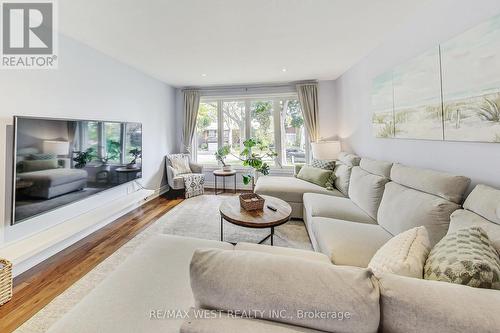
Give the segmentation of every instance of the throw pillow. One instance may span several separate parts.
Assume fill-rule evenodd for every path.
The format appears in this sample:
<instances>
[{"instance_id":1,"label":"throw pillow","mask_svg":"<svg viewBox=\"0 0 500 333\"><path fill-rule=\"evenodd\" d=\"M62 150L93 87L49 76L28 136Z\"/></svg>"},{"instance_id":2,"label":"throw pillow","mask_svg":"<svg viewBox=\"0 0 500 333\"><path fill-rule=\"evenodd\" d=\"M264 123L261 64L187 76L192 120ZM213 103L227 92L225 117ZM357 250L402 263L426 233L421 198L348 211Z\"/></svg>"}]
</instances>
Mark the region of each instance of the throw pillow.
<instances>
[{"instance_id":1,"label":"throw pillow","mask_svg":"<svg viewBox=\"0 0 500 333\"><path fill-rule=\"evenodd\" d=\"M432 249L425 265L424 278L430 280L434 280L460 284L475 287L500 290L500 260L498 252L496 251L486 233L482 228L475 226L458 230L447 235Z\"/></svg>"},{"instance_id":2,"label":"throw pillow","mask_svg":"<svg viewBox=\"0 0 500 333\"><path fill-rule=\"evenodd\" d=\"M401 233L391 239L377 251L371 260L368 266L374 273L378 277L385 273L389 273L422 279L424 266L431 247L429 237L425 227L420 226Z\"/></svg>"},{"instance_id":3,"label":"throw pillow","mask_svg":"<svg viewBox=\"0 0 500 333\"><path fill-rule=\"evenodd\" d=\"M322 187L326 187L326 184L329 179L331 175L332 171L313 167L309 166L303 166L299 172L297 178L313 183Z\"/></svg>"},{"instance_id":4,"label":"throw pillow","mask_svg":"<svg viewBox=\"0 0 500 333\"><path fill-rule=\"evenodd\" d=\"M335 187L346 196L348 196L348 192L351 173L352 167L346 165L342 163L337 163L334 169L335 181L334 179L335 185Z\"/></svg>"},{"instance_id":5,"label":"throw pillow","mask_svg":"<svg viewBox=\"0 0 500 333\"><path fill-rule=\"evenodd\" d=\"M187 155L183 154L172 154L174 155L169 155L168 158L172 167L176 172L178 174L183 174L190 173L192 172L189 165L189 159Z\"/></svg>"},{"instance_id":6,"label":"throw pillow","mask_svg":"<svg viewBox=\"0 0 500 333\"><path fill-rule=\"evenodd\" d=\"M336 177L334 173L332 172L330 176L325 185L326 189L332 191L335 189L335 181Z\"/></svg>"},{"instance_id":7,"label":"throw pillow","mask_svg":"<svg viewBox=\"0 0 500 333\"><path fill-rule=\"evenodd\" d=\"M334 170L335 164L335 160L325 160L313 159L311 165L313 167L329 170Z\"/></svg>"},{"instance_id":8,"label":"throw pillow","mask_svg":"<svg viewBox=\"0 0 500 333\"><path fill-rule=\"evenodd\" d=\"M49 159L45 160L27 160L23 161L23 166L22 168L23 172L32 172L51 169L55 169L58 168L58 161L55 159Z\"/></svg>"},{"instance_id":9,"label":"throw pillow","mask_svg":"<svg viewBox=\"0 0 500 333\"><path fill-rule=\"evenodd\" d=\"M35 154L31 154L29 155L29 159L34 160L48 160L55 159L58 157L54 154L48 153L39 153Z\"/></svg>"}]
</instances>

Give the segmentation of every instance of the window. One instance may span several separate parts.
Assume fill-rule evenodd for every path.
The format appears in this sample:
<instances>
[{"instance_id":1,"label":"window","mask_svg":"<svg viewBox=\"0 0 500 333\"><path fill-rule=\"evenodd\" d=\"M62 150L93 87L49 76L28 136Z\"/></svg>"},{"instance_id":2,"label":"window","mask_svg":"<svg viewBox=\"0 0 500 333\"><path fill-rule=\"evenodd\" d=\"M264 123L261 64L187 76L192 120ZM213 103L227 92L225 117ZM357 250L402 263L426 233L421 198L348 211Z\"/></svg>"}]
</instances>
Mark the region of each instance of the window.
<instances>
[{"instance_id":1,"label":"window","mask_svg":"<svg viewBox=\"0 0 500 333\"><path fill-rule=\"evenodd\" d=\"M206 102L201 102L200 105L197 117L196 133L195 137L196 155L198 163L207 164L216 164L217 162L214 155L218 148L218 109L219 103L216 101L210 101Z\"/></svg>"},{"instance_id":2,"label":"window","mask_svg":"<svg viewBox=\"0 0 500 333\"><path fill-rule=\"evenodd\" d=\"M134 155L130 153L133 150L137 150L142 153L142 128L141 124L137 123L127 123L125 131L126 131L125 138L125 148L124 155L125 163L131 163L134 159ZM137 158L136 161L137 163Z\"/></svg>"},{"instance_id":3,"label":"window","mask_svg":"<svg viewBox=\"0 0 500 333\"><path fill-rule=\"evenodd\" d=\"M282 133L283 137L282 142L284 142L284 163L287 165L292 165L296 163L306 163L306 140L303 116L300 107L300 103L295 99L281 101L282 117L283 124L282 129L283 129Z\"/></svg>"},{"instance_id":4,"label":"window","mask_svg":"<svg viewBox=\"0 0 500 333\"><path fill-rule=\"evenodd\" d=\"M231 149L231 154L227 156L226 163L232 165L242 164L241 160L237 158L244 147L242 146L246 136L245 133L246 122L245 115L245 101L240 101L236 100L234 101L223 101L222 106L223 122L224 134L223 145L229 145Z\"/></svg>"},{"instance_id":5,"label":"window","mask_svg":"<svg viewBox=\"0 0 500 333\"><path fill-rule=\"evenodd\" d=\"M290 95L284 95L275 97L261 97L227 98L223 97L215 100L202 99L198 113L196 133L193 144L196 148L193 152L193 156L198 163L205 164L217 164L214 154L218 148L226 145L230 146L231 153L226 159L226 164L237 165L243 164L238 158L243 148L243 142L249 138L255 138L261 141L279 155L275 159L268 157L266 162L270 165L281 165L288 166L298 163L306 162L309 150L309 146L304 125L300 104L296 96Z\"/></svg>"},{"instance_id":6,"label":"window","mask_svg":"<svg viewBox=\"0 0 500 333\"><path fill-rule=\"evenodd\" d=\"M102 155L109 163L121 163L122 150L121 147L122 138L121 123L104 122L104 143Z\"/></svg>"},{"instance_id":7,"label":"window","mask_svg":"<svg viewBox=\"0 0 500 333\"><path fill-rule=\"evenodd\" d=\"M254 100L250 102L251 122L251 137L261 141L266 146L276 151L274 127L274 123L273 100ZM274 160L269 157L262 159L270 165L274 165ZM266 152L256 151L258 155Z\"/></svg>"}]
</instances>

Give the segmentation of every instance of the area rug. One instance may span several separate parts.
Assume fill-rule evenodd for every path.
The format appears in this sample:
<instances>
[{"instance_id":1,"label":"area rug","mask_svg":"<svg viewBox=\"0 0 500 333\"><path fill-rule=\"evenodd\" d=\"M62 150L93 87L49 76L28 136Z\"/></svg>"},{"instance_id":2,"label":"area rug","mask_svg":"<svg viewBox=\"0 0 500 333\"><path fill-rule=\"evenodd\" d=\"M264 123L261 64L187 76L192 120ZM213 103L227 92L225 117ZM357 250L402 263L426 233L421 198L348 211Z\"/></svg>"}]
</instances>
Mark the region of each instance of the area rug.
<instances>
[{"instance_id":1,"label":"area rug","mask_svg":"<svg viewBox=\"0 0 500 333\"><path fill-rule=\"evenodd\" d=\"M15 331L23 333L40 333L45 332L58 320L110 274L121 263L152 236L159 233L164 233L198 238L220 240L220 217L218 208L223 199L227 199L229 195L202 195L185 200L180 204L172 209L102 262L87 274L47 305ZM274 246L280 246L312 250L312 248L303 221L293 220L275 229ZM263 238L269 233L269 229L252 229L244 228L225 222L224 227L224 240L234 242L256 242Z\"/></svg>"}]
</instances>

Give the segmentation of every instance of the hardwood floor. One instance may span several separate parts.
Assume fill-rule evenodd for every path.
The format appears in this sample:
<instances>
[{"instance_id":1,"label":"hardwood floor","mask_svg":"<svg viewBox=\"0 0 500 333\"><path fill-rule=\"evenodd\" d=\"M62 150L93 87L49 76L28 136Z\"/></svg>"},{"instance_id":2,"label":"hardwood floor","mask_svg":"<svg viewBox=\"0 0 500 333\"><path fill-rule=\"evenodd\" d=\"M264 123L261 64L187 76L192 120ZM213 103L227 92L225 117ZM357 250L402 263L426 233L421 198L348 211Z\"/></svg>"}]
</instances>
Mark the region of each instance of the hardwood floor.
<instances>
[{"instance_id":1,"label":"hardwood floor","mask_svg":"<svg viewBox=\"0 0 500 333\"><path fill-rule=\"evenodd\" d=\"M182 199L169 199L160 197L150 201L142 206L121 217L104 227L20 275L14 279L14 288L12 300L0 307L0 332L5 333L13 331L56 297L140 232L182 201Z\"/></svg>"}]
</instances>

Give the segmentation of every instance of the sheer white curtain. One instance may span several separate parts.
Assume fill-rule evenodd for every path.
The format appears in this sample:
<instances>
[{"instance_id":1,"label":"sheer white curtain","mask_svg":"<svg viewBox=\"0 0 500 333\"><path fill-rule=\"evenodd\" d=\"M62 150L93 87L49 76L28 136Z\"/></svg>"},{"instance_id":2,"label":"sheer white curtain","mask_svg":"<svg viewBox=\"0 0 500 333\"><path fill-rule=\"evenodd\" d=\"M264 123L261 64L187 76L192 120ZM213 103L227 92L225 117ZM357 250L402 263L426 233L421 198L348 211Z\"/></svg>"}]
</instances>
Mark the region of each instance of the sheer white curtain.
<instances>
[{"instance_id":1,"label":"sheer white curtain","mask_svg":"<svg viewBox=\"0 0 500 333\"><path fill-rule=\"evenodd\" d=\"M317 83L302 83L296 85L299 100L303 114L304 122L308 132L310 141L311 143L319 141L319 137L318 110L318 102Z\"/></svg>"},{"instance_id":2,"label":"sheer white curtain","mask_svg":"<svg viewBox=\"0 0 500 333\"><path fill-rule=\"evenodd\" d=\"M182 139L184 152L191 153L191 146L196 127L196 123L197 117L200 101L200 92L197 90L184 90L184 117L183 134Z\"/></svg>"}]
</instances>

